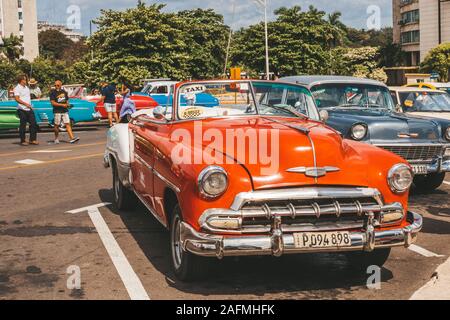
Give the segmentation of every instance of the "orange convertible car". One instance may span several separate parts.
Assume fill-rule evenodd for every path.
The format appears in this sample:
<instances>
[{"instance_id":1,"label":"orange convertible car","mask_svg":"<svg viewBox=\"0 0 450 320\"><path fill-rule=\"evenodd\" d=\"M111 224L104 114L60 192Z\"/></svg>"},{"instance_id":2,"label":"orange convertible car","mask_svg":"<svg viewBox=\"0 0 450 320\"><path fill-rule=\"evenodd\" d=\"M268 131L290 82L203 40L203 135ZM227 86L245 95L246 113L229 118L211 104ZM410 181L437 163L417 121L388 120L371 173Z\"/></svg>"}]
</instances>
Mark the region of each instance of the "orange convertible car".
<instances>
[{"instance_id":1,"label":"orange convertible car","mask_svg":"<svg viewBox=\"0 0 450 320\"><path fill-rule=\"evenodd\" d=\"M131 123L117 125L109 131L104 166L112 168L115 205L122 210L131 210L140 200L170 232L171 259L176 275L183 280L192 279L199 275L209 259L231 256L274 255L329 252L344 253L348 258L348 266L366 271L368 266L375 265L382 266L388 258L392 247L412 245L422 227L422 216L408 211L408 194L413 178L411 167L405 160L391 153L363 143L343 139L339 133L323 124L327 112L319 113L310 92L303 86L278 82L256 81L208 81L180 83L175 89L173 106L140 111L133 115ZM196 95L200 91L217 97L217 105L207 107L196 104Z\"/></svg>"}]
</instances>

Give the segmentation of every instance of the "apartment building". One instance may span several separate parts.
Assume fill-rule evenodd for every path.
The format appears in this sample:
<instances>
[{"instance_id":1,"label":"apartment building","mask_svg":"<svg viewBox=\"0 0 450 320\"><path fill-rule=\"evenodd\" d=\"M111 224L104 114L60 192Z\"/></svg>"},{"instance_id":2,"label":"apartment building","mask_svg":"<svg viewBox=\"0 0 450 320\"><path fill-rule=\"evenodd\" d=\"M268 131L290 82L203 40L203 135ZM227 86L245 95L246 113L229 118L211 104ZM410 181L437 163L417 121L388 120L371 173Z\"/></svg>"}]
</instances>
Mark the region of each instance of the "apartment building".
<instances>
[{"instance_id":1,"label":"apartment building","mask_svg":"<svg viewBox=\"0 0 450 320\"><path fill-rule=\"evenodd\" d=\"M31 61L35 59L39 54L37 22L37 13L36 0L0 0L0 33L1 37L8 37L13 34L22 38L23 40L24 54L24 58Z\"/></svg>"},{"instance_id":2,"label":"apartment building","mask_svg":"<svg viewBox=\"0 0 450 320\"><path fill-rule=\"evenodd\" d=\"M430 50L442 43L446 42L450 42L450 0L393 0L393 14L394 36L394 42L401 44L403 52L406 52L407 61L407 65L412 66L416 66L420 64L426 56Z\"/></svg>"},{"instance_id":3,"label":"apartment building","mask_svg":"<svg viewBox=\"0 0 450 320\"><path fill-rule=\"evenodd\" d=\"M38 21L38 32L50 30L56 30L62 33L68 38L74 42L77 42L81 40L84 36L81 32L78 32L73 30L62 24L52 23L45 21Z\"/></svg>"}]
</instances>

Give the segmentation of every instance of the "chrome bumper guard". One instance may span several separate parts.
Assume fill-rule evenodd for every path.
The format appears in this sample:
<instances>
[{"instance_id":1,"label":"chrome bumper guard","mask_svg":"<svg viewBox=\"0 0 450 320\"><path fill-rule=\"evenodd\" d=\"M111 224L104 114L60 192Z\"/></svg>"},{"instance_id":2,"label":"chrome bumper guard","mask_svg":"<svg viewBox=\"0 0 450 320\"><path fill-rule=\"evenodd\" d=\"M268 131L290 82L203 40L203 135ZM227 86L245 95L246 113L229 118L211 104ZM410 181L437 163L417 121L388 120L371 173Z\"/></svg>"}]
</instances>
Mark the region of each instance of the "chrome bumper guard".
<instances>
[{"instance_id":1,"label":"chrome bumper guard","mask_svg":"<svg viewBox=\"0 0 450 320\"><path fill-rule=\"evenodd\" d=\"M450 172L450 160L444 160L440 159L431 164L425 164L425 165L427 168L427 173L435 173ZM418 163L411 162L411 165L420 165L422 164Z\"/></svg>"},{"instance_id":2,"label":"chrome bumper guard","mask_svg":"<svg viewBox=\"0 0 450 320\"><path fill-rule=\"evenodd\" d=\"M351 232L351 246L347 247L323 248L296 248L293 234L283 234L278 230L274 230L270 235L229 237L225 236L207 234L198 232L189 225L184 222L181 226L181 240L184 250L200 256L221 258L229 256L280 256L286 254L313 253L322 252L372 251L376 249L403 246L408 247L415 242L418 234L421 230L423 225L423 219L421 215L408 211L407 220L409 224L406 228L383 231L377 231L370 223L366 229L360 232Z\"/></svg>"}]
</instances>

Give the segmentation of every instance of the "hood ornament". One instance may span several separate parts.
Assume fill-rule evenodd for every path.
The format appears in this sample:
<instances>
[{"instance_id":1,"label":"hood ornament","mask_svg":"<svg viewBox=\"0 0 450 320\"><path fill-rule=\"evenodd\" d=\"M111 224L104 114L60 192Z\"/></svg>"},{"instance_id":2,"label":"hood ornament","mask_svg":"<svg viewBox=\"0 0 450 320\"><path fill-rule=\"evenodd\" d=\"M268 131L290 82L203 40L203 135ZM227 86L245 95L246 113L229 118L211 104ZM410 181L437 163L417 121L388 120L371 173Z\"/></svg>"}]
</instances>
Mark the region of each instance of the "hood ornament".
<instances>
[{"instance_id":1,"label":"hood ornament","mask_svg":"<svg viewBox=\"0 0 450 320\"><path fill-rule=\"evenodd\" d=\"M340 169L336 167L327 166L325 167L300 167L288 169L287 172L304 174L309 177L317 178L322 177L327 175L327 173L335 172L339 172L341 170Z\"/></svg>"},{"instance_id":2,"label":"hood ornament","mask_svg":"<svg viewBox=\"0 0 450 320\"><path fill-rule=\"evenodd\" d=\"M417 133L399 133L398 136L400 138L418 138L419 136L419 134Z\"/></svg>"}]
</instances>

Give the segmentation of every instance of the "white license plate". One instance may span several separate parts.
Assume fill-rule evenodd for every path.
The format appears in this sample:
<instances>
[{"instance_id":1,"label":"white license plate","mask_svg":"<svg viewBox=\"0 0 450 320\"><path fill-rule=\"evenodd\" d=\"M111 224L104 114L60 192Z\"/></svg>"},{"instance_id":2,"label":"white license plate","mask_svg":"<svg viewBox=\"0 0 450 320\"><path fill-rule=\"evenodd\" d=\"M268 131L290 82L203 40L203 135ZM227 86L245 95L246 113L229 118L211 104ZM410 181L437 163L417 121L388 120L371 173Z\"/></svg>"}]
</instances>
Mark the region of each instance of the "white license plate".
<instances>
[{"instance_id":1,"label":"white license plate","mask_svg":"<svg viewBox=\"0 0 450 320\"><path fill-rule=\"evenodd\" d=\"M412 166L414 174L426 174L428 173L428 169L426 165L414 165Z\"/></svg>"},{"instance_id":2,"label":"white license plate","mask_svg":"<svg viewBox=\"0 0 450 320\"><path fill-rule=\"evenodd\" d=\"M332 232L320 233L294 233L295 248L330 248L351 247L351 238L349 232Z\"/></svg>"}]
</instances>

